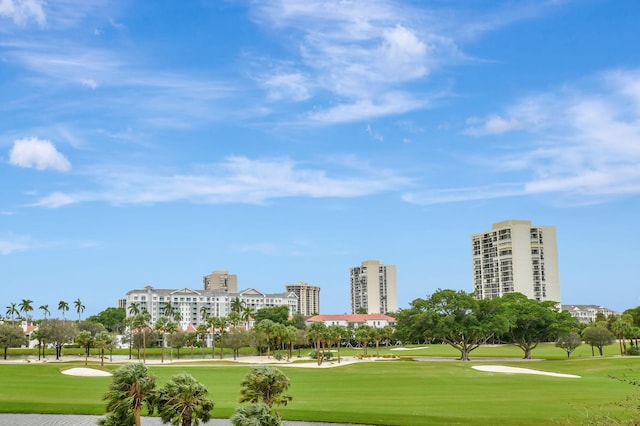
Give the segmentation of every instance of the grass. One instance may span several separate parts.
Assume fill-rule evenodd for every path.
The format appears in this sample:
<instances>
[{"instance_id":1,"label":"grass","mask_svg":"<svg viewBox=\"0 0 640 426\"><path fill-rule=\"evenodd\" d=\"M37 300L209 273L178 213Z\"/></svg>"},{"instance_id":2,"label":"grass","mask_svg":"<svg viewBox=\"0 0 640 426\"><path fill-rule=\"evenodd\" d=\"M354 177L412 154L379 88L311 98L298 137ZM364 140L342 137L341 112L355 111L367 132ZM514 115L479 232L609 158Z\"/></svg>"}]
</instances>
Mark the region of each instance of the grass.
<instances>
[{"instance_id":1,"label":"grass","mask_svg":"<svg viewBox=\"0 0 640 426\"><path fill-rule=\"evenodd\" d=\"M637 389L610 376L640 379L640 358L624 358L616 357L592 358L590 347L580 347L568 361L565 353L551 345L544 345L534 351L534 357L548 357L547 361L527 364L516 362L499 362L503 364L578 375L582 379L571 379L530 375L509 375L472 370L470 362L404 362L394 361L366 362L327 369L281 367L292 383L290 390L293 400L289 406L279 408L284 419L389 425L493 425L498 423L524 425L559 424L571 417L581 418L585 412L601 411L614 416L628 416L618 402L637 393ZM77 377L60 374L61 370L75 366L84 366L83 362L72 363L2 364L0 370L3 385L0 389L0 412L104 414L104 404L101 398L111 379L102 377ZM194 364L150 366L151 372L156 375L160 385L177 372L188 372L207 386L216 404L213 414L219 418L229 418L238 404L239 384L251 367L245 365L231 366L218 362L205 361ZM456 357L456 352L443 345L423 345L429 348L412 351L391 351L385 348L379 352L404 356L437 356ZM473 352L472 359L487 357L522 358L522 352L515 347L483 347ZM343 357L362 352L358 349L342 350ZM116 369L113 364L104 369Z\"/></svg>"}]
</instances>

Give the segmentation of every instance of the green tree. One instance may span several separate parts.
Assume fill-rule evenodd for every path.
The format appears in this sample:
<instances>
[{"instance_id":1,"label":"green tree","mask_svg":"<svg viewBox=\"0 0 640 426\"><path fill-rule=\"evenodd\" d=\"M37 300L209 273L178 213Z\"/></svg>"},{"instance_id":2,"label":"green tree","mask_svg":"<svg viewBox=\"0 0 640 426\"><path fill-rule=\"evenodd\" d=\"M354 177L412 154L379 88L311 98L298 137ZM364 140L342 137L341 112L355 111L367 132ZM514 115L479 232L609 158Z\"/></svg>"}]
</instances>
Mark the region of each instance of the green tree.
<instances>
[{"instance_id":1,"label":"green tree","mask_svg":"<svg viewBox=\"0 0 640 426\"><path fill-rule=\"evenodd\" d=\"M177 352L178 359L180 359L180 349L187 346L187 333L180 331L176 331L170 335L169 339L171 348L176 348Z\"/></svg>"},{"instance_id":2,"label":"green tree","mask_svg":"<svg viewBox=\"0 0 640 426\"><path fill-rule=\"evenodd\" d=\"M163 423L170 423L176 426L186 426L199 425L201 421L206 423L211 417L211 412L214 407L214 403L211 399L207 398L208 390L204 385L200 383L191 375L185 373L174 375L163 387L159 389L153 403L158 407L158 411Z\"/></svg>"},{"instance_id":3,"label":"green tree","mask_svg":"<svg viewBox=\"0 0 640 426\"><path fill-rule=\"evenodd\" d=\"M337 360L339 364L341 361L341 353L342 339L347 335L347 331L345 327L340 325L335 325L335 324L328 327L330 331L333 338L336 343L337 349Z\"/></svg>"},{"instance_id":4,"label":"green tree","mask_svg":"<svg viewBox=\"0 0 640 426\"><path fill-rule=\"evenodd\" d=\"M625 354L627 349L626 344L626 339L632 334L633 324L633 317L627 314L613 317L614 319L611 325L611 330L614 334L618 340L620 348L620 354L623 355Z\"/></svg>"},{"instance_id":5,"label":"green tree","mask_svg":"<svg viewBox=\"0 0 640 426\"><path fill-rule=\"evenodd\" d=\"M582 344L582 339L580 335L576 332L572 331L560 335L556 342L556 347L563 349L567 354L568 359L571 353Z\"/></svg>"},{"instance_id":6,"label":"green tree","mask_svg":"<svg viewBox=\"0 0 640 426\"><path fill-rule=\"evenodd\" d=\"M255 317L255 322L257 323L263 320L268 319L276 323L286 324L288 320L289 314L289 310L287 306L281 305L279 306L269 307L260 309L256 312Z\"/></svg>"},{"instance_id":7,"label":"green tree","mask_svg":"<svg viewBox=\"0 0 640 426\"><path fill-rule=\"evenodd\" d=\"M322 322L312 322L307 329L307 337L314 342L314 346L316 351L317 357L317 364L320 366L322 363L324 357L324 353L322 343L326 329L326 325Z\"/></svg>"},{"instance_id":8,"label":"green tree","mask_svg":"<svg viewBox=\"0 0 640 426\"><path fill-rule=\"evenodd\" d=\"M290 385L290 380L278 368L261 366L251 369L241 384L240 403L263 403L270 407L282 405L285 406L291 401L292 397L284 394Z\"/></svg>"},{"instance_id":9,"label":"green tree","mask_svg":"<svg viewBox=\"0 0 640 426\"><path fill-rule=\"evenodd\" d=\"M427 299L416 299L412 301L409 308L398 313L396 333L404 341L429 340L439 340L457 349L460 353L460 361L470 361L469 354L496 335L502 335L507 332L509 323L506 315L502 312L500 303L497 299L491 300L486 299L478 300L471 294L463 291L447 290L438 290Z\"/></svg>"},{"instance_id":10,"label":"green tree","mask_svg":"<svg viewBox=\"0 0 640 426\"><path fill-rule=\"evenodd\" d=\"M85 308L80 299L81 298L79 298L75 300L74 303L75 308L78 315L78 323L81 319L81 314L84 312Z\"/></svg>"},{"instance_id":11,"label":"green tree","mask_svg":"<svg viewBox=\"0 0 640 426\"><path fill-rule=\"evenodd\" d=\"M165 316L160 316L156 322L154 327L156 331L160 334L161 338L161 363L164 363L164 358L166 342L166 336L172 323L169 318Z\"/></svg>"},{"instance_id":12,"label":"green tree","mask_svg":"<svg viewBox=\"0 0 640 426\"><path fill-rule=\"evenodd\" d=\"M239 354L239 350L244 347L248 347L251 343L251 337L249 332L244 329L240 328L232 328L229 332L224 335L221 340L225 347L227 347L231 349L233 353L233 359L236 360Z\"/></svg>"},{"instance_id":13,"label":"green tree","mask_svg":"<svg viewBox=\"0 0 640 426\"><path fill-rule=\"evenodd\" d=\"M558 312L556 308L556 302L548 301L537 301L519 293L509 293L498 299L503 306L510 325L505 337L510 339L513 344L523 350L525 359L532 359L532 350L536 348L540 342L549 341L554 341L560 333L567 332L577 326L577 320L566 312Z\"/></svg>"},{"instance_id":14,"label":"green tree","mask_svg":"<svg viewBox=\"0 0 640 426\"><path fill-rule=\"evenodd\" d=\"M50 314L49 307L49 305L41 305L38 309L42 310L44 319L46 320Z\"/></svg>"},{"instance_id":15,"label":"green tree","mask_svg":"<svg viewBox=\"0 0 640 426\"><path fill-rule=\"evenodd\" d=\"M263 319L255 324L255 330L262 332L266 336L267 346L267 357L270 357L271 340L274 336L276 329L276 325L277 323L269 319Z\"/></svg>"},{"instance_id":16,"label":"green tree","mask_svg":"<svg viewBox=\"0 0 640 426\"><path fill-rule=\"evenodd\" d=\"M15 315L19 314L19 311L15 302L13 302L6 306L6 313L7 317L11 317L12 324L15 320Z\"/></svg>"},{"instance_id":17,"label":"green tree","mask_svg":"<svg viewBox=\"0 0 640 426\"><path fill-rule=\"evenodd\" d=\"M85 330L78 333L78 334L75 338L75 342L85 349L85 367L88 363L88 358L90 349L93 343L93 337L91 332Z\"/></svg>"},{"instance_id":18,"label":"green tree","mask_svg":"<svg viewBox=\"0 0 640 426\"><path fill-rule=\"evenodd\" d=\"M105 365L104 364L104 357L105 349L107 349L113 340L112 336L107 331L103 331L98 333L94 336L94 344L100 351L101 366Z\"/></svg>"},{"instance_id":19,"label":"green tree","mask_svg":"<svg viewBox=\"0 0 640 426\"><path fill-rule=\"evenodd\" d=\"M358 342L360 342L363 348L363 355L367 357L368 351L368 344L371 340L372 332L372 327L368 325L361 325L356 329L355 333L355 337Z\"/></svg>"},{"instance_id":20,"label":"green tree","mask_svg":"<svg viewBox=\"0 0 640 426\"><path fill-rule=\"evenodd\" d=\"M235 297L231 302L231 312L235 312L240 315L245 307L245 303L239 297Z\"/></svg>"},{"instance_id":21,"label":"green tree","mask_svg":"<svg viewBox=\"0 0 640 426\"><path fill-rule=\"evenodd\" d=\"M121 334L124 332L126 324L125 325L126 312L124 308L109 307L95 315L90 316L85 319L89 322L103 325L107 331Z\"/></svg>"},{"instance_id":22,"label":"green tree","mask_svg":"<svg viewBox=\"0 0 640 426\"><path fill-rule=\"evenodd\" d=\"M302 314L300 312L296 312L293 316L291 322L290 320L291 325L295 326L297 329L302 330L306 330L306 317Z\"/></svg>"},{"instance_id":23,"label":"green tree","mask_svg":"<svg viewBox=\"0 0 640 426\"><path fill-rule=\"evenodd\" d=\"M65 312L69 311L69 305L66 301L62 300L58 302L58 310L61 311L62 317L64 320L65 316Z\"/></svg>"},{"instance_id":24,"label":"green tree","mask_svg":"<svg viewBox=\"0 0 640 426\"><path fill-rule=\"evenodd\" d=\"M19 347L28 343L27 339L23 330L20 326L12 324L0 323L0 347L2 347L4 352L4 359L7 360L7 352L8 348Z\"/></svg>"},{"instance_id":25,"label":"green tree","mask_svg":"<svg viewBox=\"0 0 640 426\"><path fill-rule=\"evenodd\" d=\"M254 403L252 404L248 404L238 407L236 411L230 419L232 426L282 426L283 424L279 416L272 414L270 407L263 403Z\"/></svg>"},{"instance_id":26,"label":"green tree","mask_svg":"<svg viewBox=\"0 0 640 426\"><path fill-rule=\"evenodd\" d=\"M592 355L594 355L593 350L594 347L598 348L600 356L603 356L603 347L611 344L615 341L615 337L607 328L603 326L594 325L588 327L583 330L582 334L582 338L587 344L591 345L592 349Z\"/></svg>"},{"instance_id":27,"label":"green tree","mask_svg":"<svg viewBox=\"0 0 640 426\"><path fill-rule=\"evenodd\" d=\"M23 313L23 318L27 320L31 320L30 312L34 310L32 305L33 301L29 299L22 299L18 306L19 306L19 311Z\"/></svg>"},{"instance_id":28,"label":"green tree","mask_svg":"<svg viewBox=\"0 0 640 426\"><path fill-rule=\"evenodd\" d=\"M39 327L39 331L47 341L54 345L56 352L56 359L60 359L64 345L72 343L75 337L79 333L77 323L68 320L60 319L49 319L42 321Z\"/></svg>"},{"instance_id":29,"label":"green tree","mask_svg":"<svg viewBox=\"0 0 640 426\"><path fill-rule=\"evenodd\" d=\"M202 356L203 360L205 358L206 338L207 334L209 334L209 327L204 323L198 325L196 330L199 336L200 336L200 340L202 352Z\"/></svg>"},{"instance_id":30,"label":"green tree","mask_svg":"<svg viewBox=\"0 0 640 426\"><path fill-rule=\"evenodd\" d=\"M103 398L107 403L107 416L99 421L101 425L106 426L141 425L140 415L143 407L147 406L149 411L153 411L153 400L155 393L155 376L149 374L147 367L143 364L137 363L131 363L123 366L114 371L113 376L113 380Z\"/></svg>"},{"instance_id":31,"label":"green tree","mask_svg":"<svg viewBox=\"0 0 640 426\"><path fill-rule=\"evenodd\" d=\"M151 314L146 309L142 309L134 318L133 323L133 327L137 329L139 336L141 333L142 339L143 363L146 363L146 349L147 345L146 342L146 338L147 332L150 326Z\"/></svg>"}]
</instances>

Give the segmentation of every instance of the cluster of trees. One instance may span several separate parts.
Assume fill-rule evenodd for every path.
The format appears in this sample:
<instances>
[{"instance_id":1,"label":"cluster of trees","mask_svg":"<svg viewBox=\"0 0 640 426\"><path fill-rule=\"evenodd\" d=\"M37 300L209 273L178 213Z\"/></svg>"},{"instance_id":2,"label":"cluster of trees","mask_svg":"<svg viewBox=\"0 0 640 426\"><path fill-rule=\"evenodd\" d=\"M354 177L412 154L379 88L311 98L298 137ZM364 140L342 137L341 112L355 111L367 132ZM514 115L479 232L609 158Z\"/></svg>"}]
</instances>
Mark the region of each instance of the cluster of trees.
<instances>
[{"instance_id":1,"label":"cluster of trees","mask_svg":"<svg viewBox=\"0 0 640 426\"><path fill-rule=\"evenodd\" d=\"M629 339L629 346L637 349L637 340L640 335L640 307L627 311L621 316L613 315L608 318L600 317L596 323L587 325L581 324L567 312L558 310L556 302L531 300L521 293L509 293L500 298L479 300L471 293L452 290L438 290L426 299L416 299L412 301L409 308L398 312L394 337L406 343L436 341L448 344L460 351L460 360L468 360L471 352L487 342L511 343L522 349L525 359L531 359L532 351L542 342L556 342L556 346L566 351L568 356L584 341L598 349L602 356L602 347L612 343L617 339L620 343L621 354L629 353L626 343Z\"/></svg>"},{"instance_id":2,"label":"cluster of trees","mask_svg":"<svg viewBox=\"0 0 640 426\"><path fill-rule=\"evenodd\" d=\"M107 415L98 423L104 426L114 426L141 425L141 413L145 407L149 414L157 411L163 422L175 425L190 426L209 421L215 404L208 396L208 389L189 374L176 374L157 390L155 376L151 375L144 364L134 363L122 366L114 372L113 380L104 398L107 403ZM241 404L231 418L233 426L282 426L280 414L274 410L274 406L286 405L292 398L284 393L290 385L289 379L278 369L271 367L258 367L251 370L242 381L239 400Z\"/></svg>"}]
</instances>

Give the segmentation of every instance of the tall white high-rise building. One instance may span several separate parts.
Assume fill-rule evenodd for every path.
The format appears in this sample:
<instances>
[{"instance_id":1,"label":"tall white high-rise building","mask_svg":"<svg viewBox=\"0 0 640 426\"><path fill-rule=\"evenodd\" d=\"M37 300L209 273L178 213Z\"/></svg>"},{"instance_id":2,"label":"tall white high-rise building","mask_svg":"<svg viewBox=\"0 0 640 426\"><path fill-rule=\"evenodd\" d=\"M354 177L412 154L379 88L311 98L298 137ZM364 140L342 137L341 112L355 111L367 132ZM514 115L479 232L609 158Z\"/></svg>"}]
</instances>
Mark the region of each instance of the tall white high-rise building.
<instances>
[{"instance_id":1,"label":"tall white high-rise building","mask_svg":"<svg viewBox=\"0 0 640 426\"><path fill-rule=\"evenodd\" d=\"M560 291L557 244L555 226L533 226L529 220L507 220L493 224L491 231L472 234L473 286L477 299L490 299L502 296L507 293L518 292L538 301L554 301L560 303Z\"/></svg>"},{"instance_id":2,"label":"tall white high-rise building","mask_svg":"<svg viewBox=\"0 0 640 426\"><path fill-rule=\"evenodd\" d=\"M350 268L351 310L353 314L365 311L369 314L379 313L396 312L398 308L397 303L396 265L384 265L381 261L375 260L369 260L361 263L361 266Z\"/></svg>"},{"instance_id":3,"label":"tall white high-rise building","mask_svg":"<svg viewBox=\"0 0 640 426\"><path fill-rule=\"evenodd\" d=\"M305 316L319 315L320 309L320 287L307 284L303 282L297 282L299 283L286 285L286 291L289 293L294 293L298 298L298 312Z\"/></svg>"}]
</instances>

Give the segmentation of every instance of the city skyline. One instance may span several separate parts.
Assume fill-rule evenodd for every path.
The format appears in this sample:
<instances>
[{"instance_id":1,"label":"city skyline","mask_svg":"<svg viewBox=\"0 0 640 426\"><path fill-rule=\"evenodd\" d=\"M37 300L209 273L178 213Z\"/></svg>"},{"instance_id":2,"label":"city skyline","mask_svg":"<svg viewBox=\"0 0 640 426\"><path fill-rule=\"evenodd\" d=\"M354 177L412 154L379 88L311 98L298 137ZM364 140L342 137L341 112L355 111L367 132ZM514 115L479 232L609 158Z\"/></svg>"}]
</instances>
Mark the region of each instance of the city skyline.
<instances>
[{"instance_id":1,"label":"city skyline","mask_svg":"<svg viewBox=\"0 0 640 426\"><path fill-rule=\"evenodd\" d=\"M613 7L605 0L441 1L393 0L307 2L303 0L166 2L133 2L121 0L0 1L0 266L1 306L31 298L36 306L82 299L86 316L97 313L132 288L201 288L203 277L218 268L238 275L239 288L255 287L270 294L300 280L322 288L322 312L350 313L349 268L369 258L397 266L398 308L443 288L472 291L474 279L469 237L489 224L513 219L556 228L562 303L603 305L617 312L640 305L636 273L640 202L640 34L637 29L640 1L622 0Z\"/></svg>"}]
</instances>

